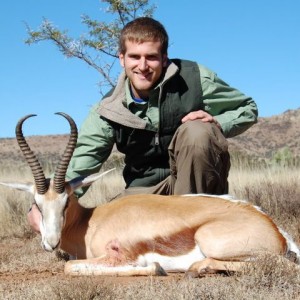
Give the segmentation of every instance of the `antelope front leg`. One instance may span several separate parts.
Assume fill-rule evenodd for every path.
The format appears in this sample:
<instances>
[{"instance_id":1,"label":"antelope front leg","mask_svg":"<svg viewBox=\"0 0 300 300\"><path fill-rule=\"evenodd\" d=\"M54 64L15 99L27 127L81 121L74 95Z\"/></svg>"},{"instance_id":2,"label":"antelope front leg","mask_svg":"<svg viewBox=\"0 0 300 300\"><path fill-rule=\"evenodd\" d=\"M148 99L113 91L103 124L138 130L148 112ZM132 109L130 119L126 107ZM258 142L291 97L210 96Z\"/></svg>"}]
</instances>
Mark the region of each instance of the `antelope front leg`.
<instances>
[{"instance_id":1,"label":"antelope front leg","mask_svg":"<svg viewBox=\"0 0 300 300\"><path fill-rule=\"evenodd\" d=\"M97 276L101 275L112 276L147 276L151 275L156 276L166 276L167 274L161 266L157 263L153 263L145 267L139 266L129 265L131 264L116 266L108 266L101 263L101 260L94 259L92 260L82 260L68 261L65 265L65 271L64 269L66 275L79 276L85 275L86 276Z\"/></svg>"},{"instance_id":2,"label":"antelope front leg","mask_svg":"<svg viewBox=\"0 0 300 300\"><path fill-rule=\"evenodd\" d=\"M129 276L143 276L156 275L163 276L167 275L163 268L157 263L153 263L146 266L137 265L139 264L134 261L128 261L126 257L118 240L112 240L107 244L105 248L106 254L100 257L82 260L78 260L68 261L65 266L65 274L74 275L86 275Z\"/></svg>"}]
</instances>

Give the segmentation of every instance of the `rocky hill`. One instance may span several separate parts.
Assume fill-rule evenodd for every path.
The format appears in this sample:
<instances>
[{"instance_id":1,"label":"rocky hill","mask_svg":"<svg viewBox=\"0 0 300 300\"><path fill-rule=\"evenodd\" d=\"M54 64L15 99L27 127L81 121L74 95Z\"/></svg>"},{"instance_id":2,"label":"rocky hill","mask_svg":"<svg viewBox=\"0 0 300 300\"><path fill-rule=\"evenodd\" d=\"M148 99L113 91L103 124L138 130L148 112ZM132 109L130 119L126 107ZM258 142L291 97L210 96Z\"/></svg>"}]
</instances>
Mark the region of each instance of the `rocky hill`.
<instances>
[{"instance_id":1,"label":"rocky hill","mask_svg":"<svg viewBox=\"0 0 300 300\"><path fill-rule=\"evenodd\" d=\"M253 126L246 132L236 137L229 140L231 150L241 152L252 156L264 158L271 158L273 154L283 149L288 149L294 157L300 157L300 108L296 110L288 110L282 114L266 118L259 118L258 123Z\"/></svg>"},{"instance_id":2,"label":"rocky hill","mask_svg":"<svg viewBox=\"0 0 300 300\"><path fill-rule=\"evenodd\" d=\"M271 158L273 154L287 147L294 157L300 157L300 108L296 110L289 110L280 115L264 118L259 118L258 124L256 124L244 133L236 137L229 139L230 149L231 152L237 152L247 156L259 158ZM62 153L66 144L68 136L66 135L48 135L46 136L31 136L27 138L27 140L31 147L37 154L39 157L50 158L55 161ZM23 160L15 138L2 138L0 141L0 160Z\"/></svg>"}]
</instances>

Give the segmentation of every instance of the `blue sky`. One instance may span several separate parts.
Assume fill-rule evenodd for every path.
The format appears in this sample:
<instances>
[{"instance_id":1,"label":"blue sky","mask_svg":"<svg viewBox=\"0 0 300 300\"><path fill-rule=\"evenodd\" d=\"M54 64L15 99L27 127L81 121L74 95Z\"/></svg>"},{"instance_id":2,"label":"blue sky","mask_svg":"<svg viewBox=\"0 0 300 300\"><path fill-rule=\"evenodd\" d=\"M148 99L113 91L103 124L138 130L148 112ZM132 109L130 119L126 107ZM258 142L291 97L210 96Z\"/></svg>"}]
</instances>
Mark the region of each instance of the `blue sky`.
<instances>
[{"instance_id":1,"label":"blue sky","mask_svg":"<svg viewBox=\"0 0 300 300\"><path fill-rule=\"evenodd\" d=\"M195 0L178 1L152 0L157 6L154 16L164 24L169 33L171 45L169 49L169 56L194 60L212 69L225 81L255 99L259 108L260 116L265 117L280 114L289 109L296 109L300 107L300 94L298 89L300 85L300 1L296 0L217 0L213 1ZM0 137L14 137L14 128L19 118L32 112L39 115L24 125L24 135L60 134L69 132L66 121L55 115L56 111L63 111L71 115L80 127L91 106L100 99L98 84L99 74L79 60L65 58L50 41L28 46L24 42L27 36L24 22L28 23L35 30L41 23L44 17L50 20L61 29L67 29L75 37L84 32L85 28L81 23L81 15L86 14L98 20L108 19L108 15L102 10L107 6L98 0L16 0L12 1L1 1L0 6L0 80L0 98L1 104Z\"/></svg>"}]
</instances>

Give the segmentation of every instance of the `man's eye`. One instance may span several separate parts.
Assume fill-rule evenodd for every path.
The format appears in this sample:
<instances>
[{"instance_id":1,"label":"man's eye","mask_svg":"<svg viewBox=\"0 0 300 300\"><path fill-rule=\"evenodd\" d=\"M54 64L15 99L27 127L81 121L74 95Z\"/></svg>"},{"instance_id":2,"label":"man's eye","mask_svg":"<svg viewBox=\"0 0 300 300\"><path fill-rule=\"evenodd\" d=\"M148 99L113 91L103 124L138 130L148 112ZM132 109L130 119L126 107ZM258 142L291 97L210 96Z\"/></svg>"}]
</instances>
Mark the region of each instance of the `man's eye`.
<instances>
[{"instance_id":1,"label":"man's eye","mask_svg":"<svg viewBox=\"0 0 300 300\"><path fill-rule=\"evenodd\" d=\"M147 59L148 60L152 61L157 60L158 60L158 57L153 55L154 56L148 56Z\"/></svg>"},{"instance_id":2,"label":"man's eye","mask_svg":"<svg viewBox=\"0 0 300 300\"><path fill-rule=\"evenodd\" d=\"M130 55L129 57L132 59L136 60L140 59L140 57L136 55Z\"/></svg>"}]
</instances>

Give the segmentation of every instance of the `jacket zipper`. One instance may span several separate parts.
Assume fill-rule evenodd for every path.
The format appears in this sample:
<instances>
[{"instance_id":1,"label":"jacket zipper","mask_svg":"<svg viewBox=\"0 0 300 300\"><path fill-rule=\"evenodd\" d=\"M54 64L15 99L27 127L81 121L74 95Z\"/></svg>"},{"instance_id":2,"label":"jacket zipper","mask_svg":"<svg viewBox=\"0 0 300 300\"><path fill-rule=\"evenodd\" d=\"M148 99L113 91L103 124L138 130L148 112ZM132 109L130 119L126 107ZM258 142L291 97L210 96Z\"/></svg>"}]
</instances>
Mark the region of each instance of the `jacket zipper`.
<instances>
[{"instance_id":1,"label":"jacket zipper","mask_svg":"<svg viewBox=\"0 0 300 300\"><path fill-rule=\"evenodd\" d=\"M158 146L159 144L159 133L158 131L155 135L155 145Z\"/></svg>"}]
</instances>

